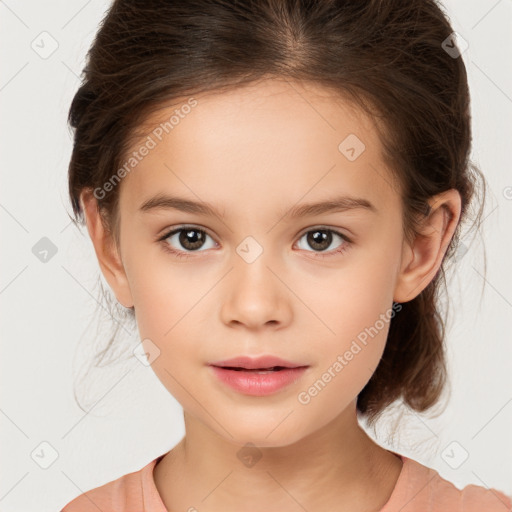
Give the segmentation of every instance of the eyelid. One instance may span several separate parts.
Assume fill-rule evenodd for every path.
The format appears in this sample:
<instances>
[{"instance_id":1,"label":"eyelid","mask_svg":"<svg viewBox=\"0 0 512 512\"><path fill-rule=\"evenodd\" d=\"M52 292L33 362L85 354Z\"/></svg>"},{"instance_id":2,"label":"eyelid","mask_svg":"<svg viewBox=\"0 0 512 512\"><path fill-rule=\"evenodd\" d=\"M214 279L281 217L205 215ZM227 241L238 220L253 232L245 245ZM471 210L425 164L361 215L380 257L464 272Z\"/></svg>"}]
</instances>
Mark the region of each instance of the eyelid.
<instances>
[{"instance_id":1,"label":"eyelid","mask_svg":"<svg viewBox=\"0 0 512 512\"><path fill-rule=\"evenodd\" d=\"M168 228L164 229L161 233L156 236L156 241L160 241L164 240L173 234L180 231L188 229L194 229L205 232L209 236L218 243L215 239L215 237L209 230L209 229L199 225L189 224L181 224L183 225L178 225Z\"/></svg>"},{"instance_id":2,"label":"eyelid","mask_svg":"<svg viewBox=\"0 0 512 512\"><path fill-rule=\"evenodd\" d=\"M306 228L297 235L298 238L301 238L305 234L312 231L319 230L323 230L332 232L342 237L348 242L352 243L352 237L344 234L343 232L343 228L333 227L327 225L323 225L319 224L320 225L314 225L311 227Z\"/></svg>"}]
</instances>

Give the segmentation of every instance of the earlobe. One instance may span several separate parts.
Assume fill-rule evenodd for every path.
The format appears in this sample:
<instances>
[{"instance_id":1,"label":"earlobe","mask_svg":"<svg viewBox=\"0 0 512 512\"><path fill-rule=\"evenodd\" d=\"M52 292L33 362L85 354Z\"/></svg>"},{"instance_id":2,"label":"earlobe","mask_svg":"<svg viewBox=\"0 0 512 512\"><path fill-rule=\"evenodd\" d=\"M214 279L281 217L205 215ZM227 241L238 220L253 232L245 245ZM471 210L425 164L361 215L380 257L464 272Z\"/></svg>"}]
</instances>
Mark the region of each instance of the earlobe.
<instances>
[{"instance_id":1,"label":"earlobe","mask_svg":"<svg viewBox=\"0 0 512 512\"><path fill-rule=\"evenodd\" d=\"M430 206L430 212L423 222L420 231L411 245L404 242L401 267L395 288L393 300L397 302L408 302L420 294L434 278L442 264L443 258L457 226L461 211L461 198L457 190L451 189L431 198L428 202Z\"/></svg>"},{"instance_id":2,"label":"earlobe","mask_svg":"<svg viewBox=\"0 0 512 512\"><path fill-rule=\"evenodd\" d=\"M97 201L91 190L87 189L80 194L80 200L84 214L89 235L93 244L94 248L102 273L115 295L117 299L124 307L129 308L133 307L133 302L129 285L124 267L118 251L110 233L106 230L102 220L101 215L98 209Z\"/></svg>"}]
</instances>

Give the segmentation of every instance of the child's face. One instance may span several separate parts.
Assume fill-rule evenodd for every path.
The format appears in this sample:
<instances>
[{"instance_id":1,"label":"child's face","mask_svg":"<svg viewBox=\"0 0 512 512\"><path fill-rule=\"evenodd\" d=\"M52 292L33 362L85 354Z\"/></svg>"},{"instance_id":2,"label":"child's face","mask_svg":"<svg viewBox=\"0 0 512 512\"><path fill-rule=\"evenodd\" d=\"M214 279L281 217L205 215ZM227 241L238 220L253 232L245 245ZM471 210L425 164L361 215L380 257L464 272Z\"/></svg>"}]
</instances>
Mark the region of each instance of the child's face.
<instances>
[{"instance_id":1,"label":"child's face","mask_svg":"<svg viewBox=\"0 0 512 512\"><path fill-rule=\"evenodd\" d=\"M228 93L195 96L198 105L183 108L189 97L153 117L143 140L131 146L141 159L122 181L120 200L120 249L127 285L117 284L116 295L127 307L133 304L141 339L149 339L161 352L151 365L159 378L188 413L229 441L280 446L295 442L336 418L357 396L375 370L384 349L404 250L399 192L382 158L380 141L372 124L346 103L315 87L273 80ZM252 396L234 390L217 379L208 363L241 355L257 356L269 354L309 366L297 382L267 396ZM223 217L159 208L141 211L141 206L156 195L168 195L214 206ZM364 207L294 217L286 215L303 204L322 202L343 196L365 199L374 209ZM195 230L189 240L183 231L159 242L155 240L179 225L204 230L203 240ZM349 238L350 243L333 233L315 234L315 228L332 229ZM190 256L182 259L165 250L165 243ZM160 125L173 116L174 126L167 135Z\"/></svg>"}]
</instances>

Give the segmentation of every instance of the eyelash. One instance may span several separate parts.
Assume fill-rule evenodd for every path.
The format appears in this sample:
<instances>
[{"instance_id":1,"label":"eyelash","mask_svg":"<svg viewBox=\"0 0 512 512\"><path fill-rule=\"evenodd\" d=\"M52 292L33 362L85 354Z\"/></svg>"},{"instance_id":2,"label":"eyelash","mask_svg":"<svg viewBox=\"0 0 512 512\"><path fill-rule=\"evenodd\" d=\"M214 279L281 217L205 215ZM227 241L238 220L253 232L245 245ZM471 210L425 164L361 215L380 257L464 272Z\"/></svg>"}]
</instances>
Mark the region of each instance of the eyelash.
<instances>
[{"instance_id":1,"label":"eyelash","mask_svg":"<svg viewBox=\"0 0 512 512\"><path fill-rule=\"evenodd\" d=\"M211 237L204 229L201 229L191 225L184 225L172 229L168 231L162 236L157 238L157 242L163 243L163 249L167 252L178 258L182 258L186 259L194 257L191 253L198 252L204 252L202 251L192 251L188 253L185 251L180 251L172 248L165 240L175 234L188 229L201 232ZM351 247L352 241L345 235L337 231L326 227L320 226L308 230L302 233L299 239L311 232L320 231L332 233L342 238L344 242L341 247L325 254L321 252L316 253L319 258L327 258L340 255L346 251ZM314 251L306 251L309 252L316 252Z\"/></svg>"}]
</instances>

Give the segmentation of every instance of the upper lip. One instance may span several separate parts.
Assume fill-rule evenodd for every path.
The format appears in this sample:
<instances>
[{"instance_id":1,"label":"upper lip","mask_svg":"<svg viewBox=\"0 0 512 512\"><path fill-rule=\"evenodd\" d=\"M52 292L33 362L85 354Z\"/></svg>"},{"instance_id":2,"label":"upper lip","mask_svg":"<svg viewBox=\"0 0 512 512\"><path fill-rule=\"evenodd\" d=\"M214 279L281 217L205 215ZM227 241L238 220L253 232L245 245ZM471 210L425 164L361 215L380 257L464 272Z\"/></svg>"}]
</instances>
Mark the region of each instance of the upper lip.
<instances>
[{"instance_id":1,"label":"upper lip","mask_svg":"<svg viewBox=\"0 0 512 512\"><path fill-rule=\"evenodd\" d=\"M278 366L282 367L293 368L302 367L307 365L291 362L275 356L269 355L258 356L260 357L239 356L229 359L212 362L208 365L220 367L235 367L249 369L261 369L270 368Z\"/></svg>"}]
</instances>

